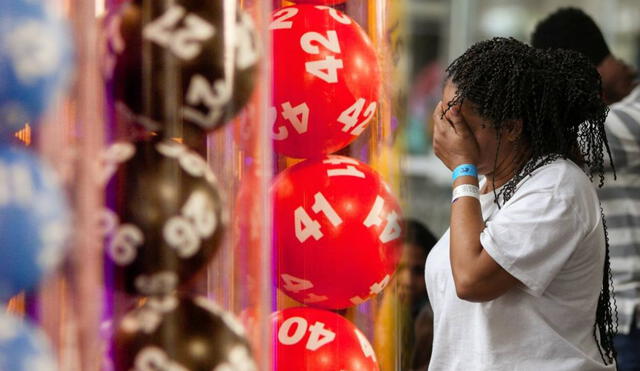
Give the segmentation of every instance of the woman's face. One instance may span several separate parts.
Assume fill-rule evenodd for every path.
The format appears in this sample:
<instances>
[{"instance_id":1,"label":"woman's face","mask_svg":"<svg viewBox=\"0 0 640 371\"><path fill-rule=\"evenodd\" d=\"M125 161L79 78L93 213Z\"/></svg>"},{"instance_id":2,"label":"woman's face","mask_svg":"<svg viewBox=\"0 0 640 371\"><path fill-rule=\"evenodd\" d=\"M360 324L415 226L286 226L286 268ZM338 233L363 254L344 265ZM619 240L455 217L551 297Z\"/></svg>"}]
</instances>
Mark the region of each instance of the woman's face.
<instances>
[{"instance_id":1,"label":"woman's face","mask_svg":"<svg viewBox=\"0 0 640 371\"><path fill-rule=\"evenodd\" d=\"M496 162L496 153L498 149L498 140L496 130L489 121L480 117L474 108L472 102L465 100L462 105L460 112L462 117L469 127L477 142L479 150L479 157L477 165L478 173L484 175L491 175L496 165L498 172L504 165L512 164L516 150L514 141L506 140L504 132L500 145L500 153ZM454 99L457 88L455 84L449 80L444 87L442 103L444 107L448 107L448 103Z\"/></svg>"}]
</instances>

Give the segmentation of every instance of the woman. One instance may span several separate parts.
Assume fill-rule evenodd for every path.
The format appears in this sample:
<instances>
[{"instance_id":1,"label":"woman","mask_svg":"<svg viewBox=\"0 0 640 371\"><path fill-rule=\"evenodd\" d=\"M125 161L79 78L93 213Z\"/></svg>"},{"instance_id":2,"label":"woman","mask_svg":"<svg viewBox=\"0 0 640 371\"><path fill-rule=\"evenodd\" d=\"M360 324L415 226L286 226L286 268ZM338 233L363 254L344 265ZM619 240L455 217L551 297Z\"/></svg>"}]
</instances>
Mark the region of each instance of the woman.
<instances>
[{"instance_id":1,"label":"woman","mask_svg":"<svg viewBox=\"0 0 640 371\"><path fill-rule=\"evenodd\" d=\"M608 110L600 97L600 76L586 59L576 52L538 50L512 39L497 38L474 45L448 67L443 99L434 112L434 151L447 167L454 170L450 228L432 250L425 265L427 289L434 312L434 345L429 370L580 370L615 370L615 352L611 340L615 330L609 298L610 273L604 220L591 179L594 172L599 174L601 185L604 153L608 150L603 124ZM476 174L485 175L480 183Z\"/></svg>"}]
</instances>

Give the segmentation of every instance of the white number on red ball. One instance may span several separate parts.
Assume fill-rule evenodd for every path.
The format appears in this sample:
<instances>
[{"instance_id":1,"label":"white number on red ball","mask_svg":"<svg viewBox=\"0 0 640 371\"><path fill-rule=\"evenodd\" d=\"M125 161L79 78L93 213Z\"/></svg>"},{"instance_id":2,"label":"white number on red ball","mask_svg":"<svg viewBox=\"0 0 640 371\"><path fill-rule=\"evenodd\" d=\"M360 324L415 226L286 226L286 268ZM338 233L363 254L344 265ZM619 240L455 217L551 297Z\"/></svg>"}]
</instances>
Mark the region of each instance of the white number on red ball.
<instances>
[{"instance_id":1,"label":"white number on red ball","mask_svg":"<svg viewBox=\"0 0 640 371\"><path fill-rule=\"evenodd\" d=\"M328 169L326 174L330 177L337 176L350 176L360 178L365 178L365 174L361 171L356 168L359 163L355 160L347 158L338 158L334 157L323 161L324 165L325 164L337 165L348 164L345 168L332 169Z\"/></svg>"},{"instance_id":2,"label":"white number on red ball","mask_svg":"<svg viewBox=\"0 0 640 371\"><path fill-rule=\"evenodd\" d=\"M323 235L320 229L320 223L315 220L313 220L302 206L299 206L294 212L295 233L297 238L301 243L306 241L309 237L313 236L315 240L320 239ZM317 214L322 213L324 214L333 226L339 226L343 221L333 208L322 194L321 192L317 192L314 196L314 203L312 206L312 211Z\"/></svg>"},{"instance_id":3,"label":"white number on red ball","mask_svg":"<svg viewBox=\"0 0 640 371\"><path fill-rule=\"evenodd\" d=\"M339 42L337 34L335 30L327 30L327 35L326 37L321 34L317 32L308 32L302 35L300 41L301 46L304 51L309 54L320 54L320 48L312 43L315 41L327 49L335 53L340 53L341 51Z\"/></svg>"},{"instance_id":4,"label":"white number on red ball","mask_svg":"<svg viewBox=\"0 0 640 371\"><path fill-rule=\"evenodd\" d=\"M372 347L367 339L361 332L356 329L354 331L358 339L361 346L361 348L365 356L371 358L375 361L376 361L376 359L374 351Z\"/></svg>"},{"instance_id":5,"label":"white number on red ball","mask_svg":"<svg viewBox=\"0 0 640 371\"><path fill-rule=\"evenodd\" d=\"M271 22L269 29L271 30L282 29L292 29L293 22L288 20L297 14L299 10L296 8L285 8L273 14L275 19Z\"/></svg>"},{"instance_id":6,"label":"white number on red ball","mask_svg":"<svg viewBox=\"0 0 640 371\"><path fill-rule=\"evenodd\" d=\"M359 122L358 120L362 112L366 101L362 98L358 98L354 104L342 112L338 118L337 121L344 124L342 131L347 132L355 136L360 135L364 130L370 119L372 118L377 106L377 102L371 102L364 111L364 116L363 120Z\"/></svg>"},{"instance_id":7,"label":"white number on red ball","mask_svg":"<svg viewBox=\"0 0 640 371\"><path fill-rule=\"evenodd\" d=\"M319 6L315 6L316 9L323 10L327 10L332 18L333 18L340 23L347 25L351 24L351 22L352 22L350 18L344 14L340 14L335 10L337 9L327 6L317 5Z\"/></svg>"},{"instance_id":8,"label":"white number on red ball","mask_svg":"<svg viewBox=\"0 0 640 371\"><path fill-rule=\"evenodd\" d=\"M338 83L337 70L343 68L343 61L332 56L328 56L321 60L309 61L305 63L305 70L309 73L323 80L328 83ZM318 46L312 44L313 40L317 42L327 49L336 54L341 52L341 50L337 34L335 30L327 30L327 35L326 37L319 33L315 32L308 32L302 35L300 41L301 46L304 51L309 54L319 54L320 50Z\"/></svg>"},{"instance_id":9,"label":"white number on red ball","mask_svg":"<svg viewBox=\"0 0 640 371\"><path fill-rule=\"evenodd\" d=\"M283 289L284 289L290 292L295 292L295 293L312 288L314 286L311 281L305 280L285 273L285 274L280 275L284 282Z\"/></svg>"},{"instance_id":10,"label":"white number on red ball","mask_svg":"<svg viewBox=\"0 0 640 371\"><path fill-rule=\"evenodd\" d=\"M310 61L305 63L305 68L307 72L323 80L328 83L338 83L337 70L343 68L343 62L341 59L337 59L333 56L328 56L322 60Z\"/></svg>"},{"instance_id":11,"label":"white number on red ball","mask_svg":"<svg viewBox=\"0 0 640 371\"><path fill-rule=\"evenodd\" d=\"M297 133L300 134L306 133L308 129L309 113L309 106L304 102L293 107L288 100L281 105L282 109L281 114L283 118L289 121ZM288 138L288 129L284 126L279 126L277 132L273 131L273 140L283 140ZM275 107L272 107L271 115L272 121L272 128L274 125L277 117L277 113Z\"/></svg>"},{"instance_id":12,"label":"white number on red ball","mask_svg":"<svg viewBox=\"0 0 640 371\"><path fill-rule=\"evenodd\" d=\"M290 317L282 323L278 331L278 339L281 344L286 345L292 345L296 344L302 340L308 330L310 335L305 346L308 350L314 351L331 342L335 339L336 334L330 330L325 328L325 324L321 322L316 321L313 325L309 326L307 320L301 317ZM295 329L290 336L291 329L295 324Z\"/></svg>"},{"instance_id":13,"label":"white number on red ball","mask_svg":"<svg viewBox=\"0 0 640 371\"><path fill-rule=\"evenodd\" d=\"M396 239L401 235L401 227L398 221L398 216L396 212L392 211L386 215L386 220L387 222L379 237L380 240L383 244ZM380 226L383 221L381 215L384 205L384 200L381 196L377 196L373 206L370 212L363 223L366 227L376 226Z\"/></svg>"}]
</instances>

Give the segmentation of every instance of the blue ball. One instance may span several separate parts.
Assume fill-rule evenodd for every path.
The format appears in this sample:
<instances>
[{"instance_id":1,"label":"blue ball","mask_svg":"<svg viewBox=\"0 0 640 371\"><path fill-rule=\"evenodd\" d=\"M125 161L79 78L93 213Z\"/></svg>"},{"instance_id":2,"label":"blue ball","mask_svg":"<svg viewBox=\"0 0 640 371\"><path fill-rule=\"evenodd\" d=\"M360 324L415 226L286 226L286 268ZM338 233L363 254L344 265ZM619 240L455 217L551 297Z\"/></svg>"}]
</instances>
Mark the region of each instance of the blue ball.
<instances>
[{"instance_id":1,"label":"blue ball","mask_svg":"<svg viewBox=\"0 0 640 371\"><path fill-rule=\"evenodd\" d=\"M57 370L56 361L54 354L44 333L32 325L6 313L0 313L0 370L23 371L53 371Z\"/></svg>"},{"instance_id":2,"label":"blue ball","mask_svg":"<svg viewBox=\"0 0 640 371\"><path fill-rule=\"evenodd\" d=\"M54 269L62 259L69 231L70 213L67 201L51 170L41 163L39 159L24 149L6 147L0 149L0 300L5 300L21 291L34 288L46 273Z\"/></svg>"},{"instance_id":3,"label":"blue ball","mask_svg":"<svg viewBox=\"0 0 640 371\"><path fill-rule=\"evenodd\" d=\"M73 49L70 31L67 23L52 10L48 0L0 0L0 141L8 141L15 132L23 127L28 121L33 125L40 116L63 91L68 82L73 64Z\"/></svg>"}]
</instances>

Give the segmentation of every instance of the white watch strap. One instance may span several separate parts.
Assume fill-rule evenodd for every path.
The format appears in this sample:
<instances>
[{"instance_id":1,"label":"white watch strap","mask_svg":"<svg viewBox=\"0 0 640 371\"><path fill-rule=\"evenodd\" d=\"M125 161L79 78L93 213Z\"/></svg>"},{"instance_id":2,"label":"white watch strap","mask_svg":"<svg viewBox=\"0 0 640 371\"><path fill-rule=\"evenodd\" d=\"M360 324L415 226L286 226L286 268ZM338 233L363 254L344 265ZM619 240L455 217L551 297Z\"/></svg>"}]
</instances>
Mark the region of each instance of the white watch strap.
<instances>
[{"instance_id":1,"label":"white watch strap","mask_svg":"<svg viewBox=\"0 0 640 371\"><path fill-rule=\"evenodd\" d=\"M474 185L468 184L465 184L457 186L453 189L452 201L450 202L455 202L458 198L463 197L473 197L479 200L479 187Z\"/></svg>"}]
</instances>

